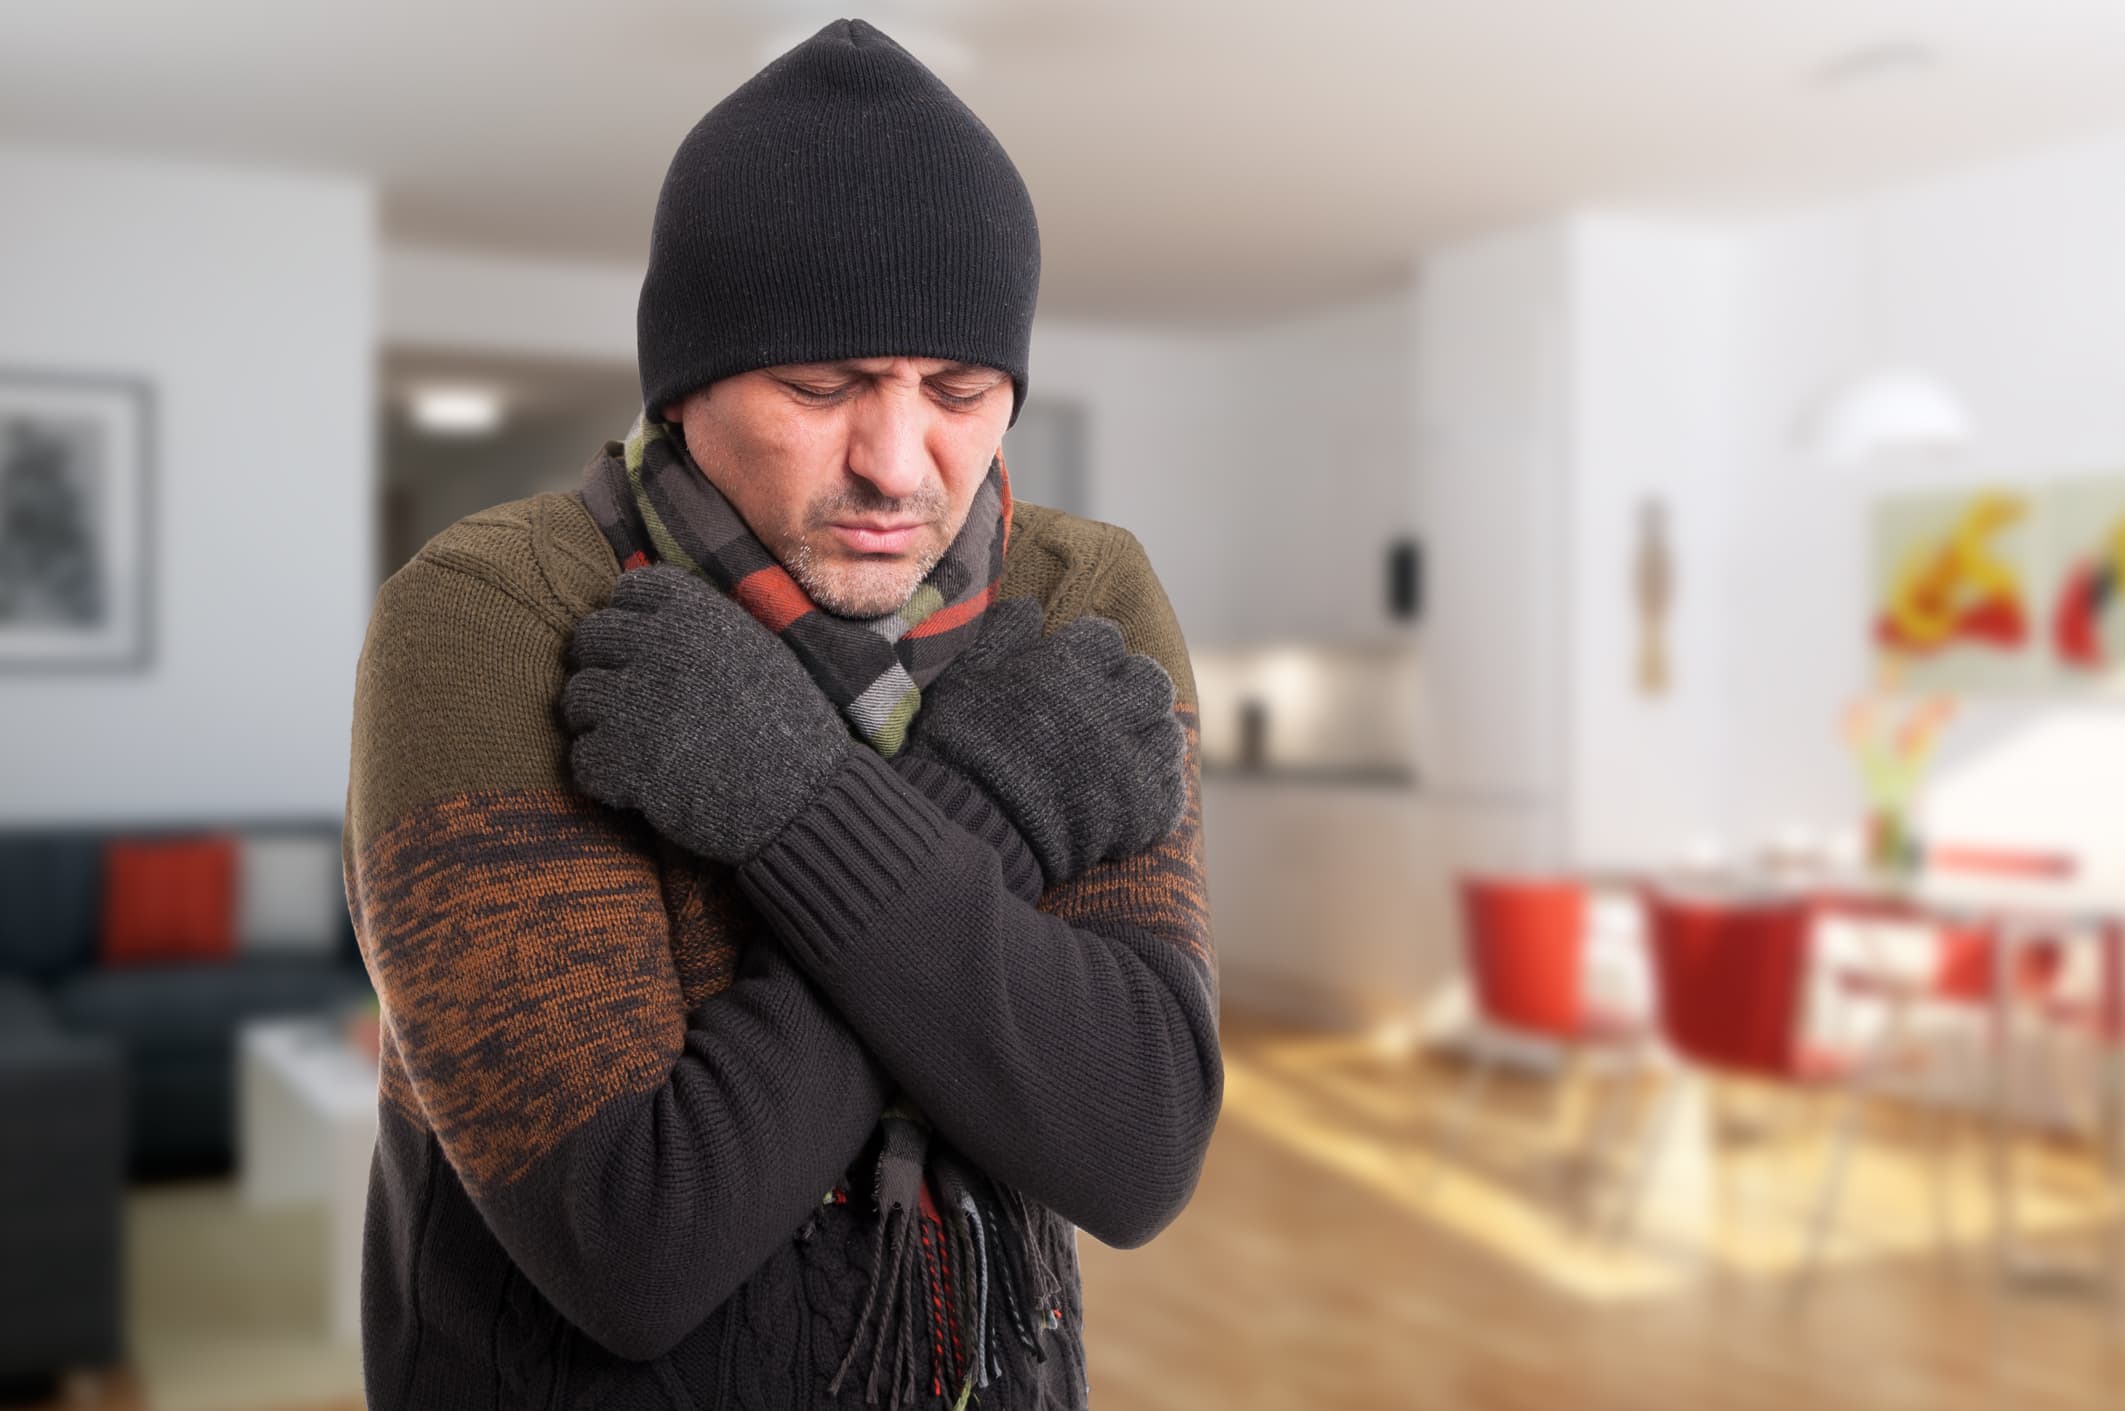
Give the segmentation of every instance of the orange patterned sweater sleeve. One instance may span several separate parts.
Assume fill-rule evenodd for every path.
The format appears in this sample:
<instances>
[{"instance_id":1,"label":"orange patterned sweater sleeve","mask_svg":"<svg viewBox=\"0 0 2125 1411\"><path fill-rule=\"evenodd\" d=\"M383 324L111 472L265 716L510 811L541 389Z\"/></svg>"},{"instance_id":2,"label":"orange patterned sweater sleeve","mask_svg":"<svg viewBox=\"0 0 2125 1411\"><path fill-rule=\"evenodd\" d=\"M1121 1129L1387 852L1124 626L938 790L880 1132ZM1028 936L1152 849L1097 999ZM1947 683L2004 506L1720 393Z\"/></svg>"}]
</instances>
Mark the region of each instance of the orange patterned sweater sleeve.
<instances>
[{"instance_id":1,"label":"orange patterned sweater sleeve","mask_svg":"<svg viewBox=\"0 0 2125 1411\"><path fill-rule=\"evenodd\" d=\"M537 574L486 571L524 546L509 523L472 518L454 540L432 544L379 592L358 667L344 859L357 934L386 1018L382 1105L387 1151L417 1153L429 1143L523 1274L576 1326L621 1358L656 1359L698 1325L801 1223L863 1145L886 1098L885 1075L799 972L772 948L752 947L717 989L682 980L681 965L705 944L698 925L675 946L673 916L711 921L732 902L668 897L654 838L640 821L578 795L566 782L566 734L555 715L570 610L535 593ZM463 537L483 533L491 540L470 551Z\"/></svg>"}]
</instances>

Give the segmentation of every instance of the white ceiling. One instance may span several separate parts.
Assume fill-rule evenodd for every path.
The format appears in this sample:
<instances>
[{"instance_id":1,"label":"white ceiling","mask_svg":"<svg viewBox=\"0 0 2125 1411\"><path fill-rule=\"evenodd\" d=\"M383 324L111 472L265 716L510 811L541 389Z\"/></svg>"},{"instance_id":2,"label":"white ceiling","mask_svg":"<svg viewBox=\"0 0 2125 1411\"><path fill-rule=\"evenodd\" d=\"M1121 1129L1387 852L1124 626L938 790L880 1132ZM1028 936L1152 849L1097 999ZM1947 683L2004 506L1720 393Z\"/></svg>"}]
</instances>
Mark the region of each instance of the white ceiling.
<instances>
[{"instance_id":1,"label":"white ceiling","mask_svg":"<svg viewBox=\"0 0 2125 1411\"><path fill-rule=\"evenodd\" d=\"M388 234L421 243L639 262L656 189L673 146L701 112L758 66L766 40L853 9L923 52L922 31L945 32L975 60L951 82L1012 151L1032 190L1043 228L1043 312L1194 320L1260 316L1385 283L1424 245L1573 204L1622 201L1718 212L1846 191L2125 124L2125 0L1308 0L1265 7L1252 0L924 0L820 7L809 0L183 0L72 0L0 7L0 136L367 172L381 185ZM1818 76L1842 57L1883 44L1927 47L1931 65L1881 64L1873 79L1830 86Z\"/></svg>"}]
</instances>

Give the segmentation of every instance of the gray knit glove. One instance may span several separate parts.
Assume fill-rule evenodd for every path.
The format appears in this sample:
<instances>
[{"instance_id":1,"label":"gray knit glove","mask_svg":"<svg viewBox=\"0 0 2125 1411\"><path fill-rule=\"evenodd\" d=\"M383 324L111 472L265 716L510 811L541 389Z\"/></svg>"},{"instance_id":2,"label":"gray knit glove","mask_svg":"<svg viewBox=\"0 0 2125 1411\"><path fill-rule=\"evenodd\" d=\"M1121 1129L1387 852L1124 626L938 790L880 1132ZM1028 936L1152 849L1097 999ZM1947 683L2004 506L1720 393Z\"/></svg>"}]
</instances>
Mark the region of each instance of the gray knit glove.
<instances>
[{"instance_id":1,"label":"gray knit glove","mask_svg":"<svg viewBox=\"0 0 2125 1411\"><path fill-rule=\"evenodd\" d=\"M1103 859L1140 852L1175 826L1185 805L1184 734L1174 710L1175 686L1163 667L1149 656L1127 652L1118 625L1101 617L1081 617L1042 637L1042 608L1035 598L1013 598L987 608L981 635L924 691L906 749L913 755L932 757L966 774L996 801L1032 849L1050 886L1075 877Z\"/></svg>"},{"instance_id":2,"label":"gray knit glove","mask_svg":"<svg viewBox=\"0 0 2125 1411\"><path fill-rule=\"evenodd\" d=\"M615 808L638 810L663 835L702 857L733 864L749 859L807 804L837 769L854 743L845 722L784 643L733 599L682 567L659 564L621 573L608 606L580 619L568 651L573 671L563 690L560 706L572 739L570 761L577 789Z\"/></svg>"}]
</instances>

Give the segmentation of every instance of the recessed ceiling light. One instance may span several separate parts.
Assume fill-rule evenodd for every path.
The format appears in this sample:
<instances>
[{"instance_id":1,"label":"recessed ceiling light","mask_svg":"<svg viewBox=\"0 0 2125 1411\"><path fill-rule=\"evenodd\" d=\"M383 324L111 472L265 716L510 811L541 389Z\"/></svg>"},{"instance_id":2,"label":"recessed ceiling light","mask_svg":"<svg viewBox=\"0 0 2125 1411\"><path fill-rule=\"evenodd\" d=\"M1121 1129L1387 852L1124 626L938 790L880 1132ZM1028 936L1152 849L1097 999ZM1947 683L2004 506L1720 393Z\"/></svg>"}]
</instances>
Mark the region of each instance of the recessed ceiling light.
<instances>
[{"instance_id":1,"label":"recessed ceiling light","mask_svg":"<svg viewBox=\"0 0 2125 1411\"><path fill-rule=\"evenodd\" d=\"M449 436L481 436L494 434L503 420L504 400L498 391L489 387L462 385L429 385L414 388L409 398L412 421L418 429L431 434Z\"/></svg>"}]
</instances>

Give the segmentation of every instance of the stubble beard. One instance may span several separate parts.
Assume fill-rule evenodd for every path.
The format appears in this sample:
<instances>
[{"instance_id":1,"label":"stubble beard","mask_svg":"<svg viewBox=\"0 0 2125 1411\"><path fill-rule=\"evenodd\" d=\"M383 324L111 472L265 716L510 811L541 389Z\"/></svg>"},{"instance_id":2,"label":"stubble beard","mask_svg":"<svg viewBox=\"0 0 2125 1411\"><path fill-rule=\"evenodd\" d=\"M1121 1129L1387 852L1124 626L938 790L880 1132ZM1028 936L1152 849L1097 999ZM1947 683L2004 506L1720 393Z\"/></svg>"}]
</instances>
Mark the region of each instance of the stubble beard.
<instances>
[{"instance_id":1,"label":"stubble beard","mask_svg":"<svg viewBox=\"0 0 2125 1411\"><path fill-rule=\"evenodd\" d=\"M952 506L940 484L896 500L865 494L860 488L827 494L808 505L796 532L784 544L779 555L788 571L814 603L829 613L852 618L876 618L900 609L941 559L950 539L928 543L911 558L894 555L847 555L829 538L833 521L842 516L879 514L920 517L941 528ZM814 543L815 536L829 546L822 552Z\"/></svg>"},{"instance_id":2,"label":"stubble beard","mask_svg":"<svg viewBox=\"0 0 2125 1411\"><path fill-rule=\"evenodd\" d=\"M902 606L941 559L942 549L932 545L912 559L879 557L871 561L825 561L815 550L808 534L797 539L786 556L785 567L812 601L827 612L850 618L880 617Z\"/></svg>"}]
</instances>

